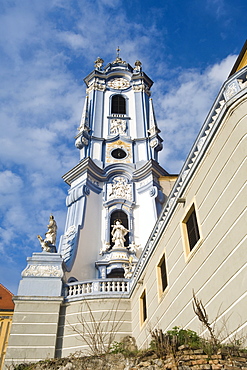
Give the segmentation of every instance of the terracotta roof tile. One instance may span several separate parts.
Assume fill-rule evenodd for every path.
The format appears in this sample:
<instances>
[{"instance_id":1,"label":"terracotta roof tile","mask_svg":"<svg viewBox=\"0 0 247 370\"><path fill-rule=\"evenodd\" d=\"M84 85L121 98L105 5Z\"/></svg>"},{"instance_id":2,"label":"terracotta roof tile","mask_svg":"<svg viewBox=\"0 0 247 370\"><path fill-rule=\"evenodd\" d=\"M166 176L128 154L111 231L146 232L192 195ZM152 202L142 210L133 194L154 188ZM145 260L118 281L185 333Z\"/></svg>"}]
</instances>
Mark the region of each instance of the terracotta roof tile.
<instances>
[{"instance_id":1,"label":"terracotta roof tile","mask_svg":"<svg viewBox=\"0 0 247 370\"><path fill-rule=\"evenodd\" d=\"M0 285L0 310L14 310L14 303L12 300L13 294L6 288L1 284Z\"/></svg>"}]
</instances>

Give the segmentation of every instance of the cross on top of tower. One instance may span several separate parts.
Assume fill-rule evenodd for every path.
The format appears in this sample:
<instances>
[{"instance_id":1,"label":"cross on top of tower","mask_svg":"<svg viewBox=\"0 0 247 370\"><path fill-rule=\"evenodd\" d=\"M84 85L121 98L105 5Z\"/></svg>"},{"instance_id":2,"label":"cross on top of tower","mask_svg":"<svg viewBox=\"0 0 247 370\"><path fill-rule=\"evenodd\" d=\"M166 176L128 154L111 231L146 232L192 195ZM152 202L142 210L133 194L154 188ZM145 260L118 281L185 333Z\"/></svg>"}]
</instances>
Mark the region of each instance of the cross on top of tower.
<instances>
[{"instance_id":1,"label":"cross on top of tower","mask_svg":"<svg viewBox=\"0 0 247 370\"><path fill-rule=\"evenodd\" d=\"M114 60L113 64L118 63L126 64L126 62L122 60L122 58L120 56L120 52L121 48L120 50L119 45L116 50L116 55L117 53L115 61Z\"/></svg>"}]
</instances>

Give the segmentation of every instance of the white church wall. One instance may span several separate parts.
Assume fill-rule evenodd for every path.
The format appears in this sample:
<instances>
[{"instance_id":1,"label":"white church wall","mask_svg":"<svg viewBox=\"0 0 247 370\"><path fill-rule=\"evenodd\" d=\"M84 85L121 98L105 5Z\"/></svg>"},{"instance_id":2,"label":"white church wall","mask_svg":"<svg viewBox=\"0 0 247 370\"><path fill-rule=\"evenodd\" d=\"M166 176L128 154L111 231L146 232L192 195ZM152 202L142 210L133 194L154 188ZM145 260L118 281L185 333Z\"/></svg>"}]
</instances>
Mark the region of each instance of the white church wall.
<instances>
[{"instance_id":1,"label":"white church wall","mask_svg":"<svg viewBox=\"0 0 247 370\"><path fill-rule=\"evenodd\" d=\"M135 243L143 249L145 245L152 229L153 228L157 218L157 213L155 203L155 198L150 196L150 192L151 191L147 190L143 192L136 194L136 202L139 206L133 211L135 222Z\"/></svg>"},{"instance_id":2,"label":"white church wall","mask_svg":"<svg viewBox=\"0 0 247 370\"><path fill-rule=\"evenodd\" d=\"M129 93L129 115L130 119L129 124L129 136L133 139L135 139L137 136L136 126L135 121L135 110L134 99L134 95L135 93L131 90Z\"/></svg>"},{"instance_id":3,"label":"white church wall","mask_svg":"<svg viewBox=\"0 0 247 370\"><path fill-rule=\"evenodd\" d=\"M216 320L216 326L219 330L226 324L221 336L228 336L232 331L241 337L243 329L246 333L247 318L246 273L246 208L246 149L247 101L244 97L242 102L238 100L227 114L205 155L201 163L190 182L183 196L186 200L185 205L178 204L143 273L132 297L133 323L133 334L136 338L139 345L144 346L150 341L149 328L157 327L167 330L175 326L201 331L201 326L193 311L192 304L192 291L194 290L198 298L202 300L208 313L210 321ZM194 202L201 236L198 242L189 254L185 249L182 222ZM168 278L168 286L160 298L158 291L157 266L163 253L166 255ZM140 323L140 298L144 289L146 290L147 306L147 319L145 323Z\"/></svg>"},{"instance_id":4,"label":"white church wall","mask_svg":"<svg viewBox=\"0 0 247 370\"><path fill-rule=\"evenodd\" d=\"M85 351L85 353L90 353L90 352L87 342L93 341L94 322L99 322L99 330L108 331L111 336L111 341L116 341L120 342L124 337L131 334L131 316L130 303L129 299L98 298L98 299L87 299L77 302L69 303L64 305L61 312L58 333L57 357L64 357L74 353L77 351ZM105 339L106 344L110 337L106 334ZM94 339L99 341L100 334ZM83 324L84 320L87 322L86 326ZM83 332L85 332L85 337L83 340Z\"/></svg>"},{"instance_id":5,"label":"white church wall","mask_svg":"<svg viewBox=\"0 0 247 370\"><path fill-rule=\"evenodd\" d=\"M148 160L148 156L146 142L144 141L142 142L137 142L136 145L137 150L136 151L136 161L140 162L142 161L146 161Z\"/></svg>"},{"instance_id":6,"label":"white church wall","mask_svg":"<svg viewBox=\"0 0 247 370\"><path fill-rule=\"evenodd\" d=\"M79 231L79 239L75 261L70 273L67 273L67 278L74 277L80 281L82 280L95 279L97 272L95 268L95 262L98 258L100 249L102 245L101 236L100 229L101 231L101 225L102 203L101 194L96 194L91 190L89 194L86 199L86 208L84 224L83 228Z\"/></svg>"},{"instance_id":7,"label":"white church wall","mask_svg":"<svg viewBox=\"0 0 247 370\"><path fill-rule=\"evenodd\" d=\"M145 111L144 113L143 98L144 93L142 92L137 92L134 94L135 102L135 109L136 107L135 114L135 119L136 125L135 123L136 129L136 136L140 138L145 138L147 133L145 129L147 129L146 126L147 122L145 122L144 117Z\"/></svg>"},{"instance_id":8,"label":"white church wall","mask_svg":"<svg viewBox=\"0 0 247 370\"><path fill-rule=\"evenodd\" d=\"M90 96L92 100L91 99L92 105L92 120L93 124L92 129L92 134L96 137L102 137L102 126L97 123L102 122L103 112L103 108L104 96L103 91L99 91L97 90L92 92L91 92Z\"/></svg>"}]
</instances>

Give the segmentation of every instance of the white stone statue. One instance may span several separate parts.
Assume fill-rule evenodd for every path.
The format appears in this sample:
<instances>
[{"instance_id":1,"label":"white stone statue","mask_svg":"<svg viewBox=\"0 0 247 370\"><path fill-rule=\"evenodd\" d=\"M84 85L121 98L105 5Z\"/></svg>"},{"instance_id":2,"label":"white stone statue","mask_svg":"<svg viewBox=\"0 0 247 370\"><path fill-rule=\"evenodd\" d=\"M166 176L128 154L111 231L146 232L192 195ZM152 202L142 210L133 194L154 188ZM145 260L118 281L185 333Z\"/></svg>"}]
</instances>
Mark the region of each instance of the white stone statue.
<instances>
[{"instance_id":1,"label":"white stone statue","mask_svg":"<svg viewBox=\"0 0 247 370\"><path fill-rule=\"evenodd\" d=\"M125 265L124 270L124 276L126 279L130 279L132 276L135 266L135 264L133 262L133 258L131 255L129 258L129 263Z\"/></svg>"},{"instance_id":2,"label":"white stone statue","mask_svg":"<svg viewBox=\"0 0 247 370\"><path fill-rule=\"evenodd\" d=\"M135 253L135 255L138 248L139 250L140 245L136 245L136 244L132 242L129 246L128 248L130 252Z\"/></svg>"},{"instance_id":3,"label":"white stone statue","mask_svg":"<svg viewBox=\"0 0 247 370\"><path fill-rule=\"evenodd\" d=\"M45 240L49 242L53 245L57 244L56 243L57 225L53 215L50 215L49 224L47 225L48 229L48 230L45 235L46 235L46 239Z\"/></svg>"},{"instance_id":4,"label":"white stone statue","mask_svg":"<svg viewBox=\"0 0 247 370\"><path fill-rule=\"evenodd\" d=\"M105 243L100 250L99 254L102 255L106 253L110 248L110 243Z\"/></svg>"},{"instance_id":5,"label":"white stone statue","mask_svg":"<svg viewBox=\"0 0 247 370\"><path fill-rule=\"evenodd\" d=\"M120 220L116 220L115 224L110 226L113 228L111 234L113 236L112 241L116 244L114 244L113 248L124 247L125 238L124 237L129 231L122 225Z\"/></svg>"},{"instance_id":6,"label":"white stone statue","mask_svg":"<svg viewBox=\"0 0 247 370\"><path fill-rule=\"evenodd\" d=\"M48 230L45 235L46 235L46 238L44 239L39 235L36 237L39 239L41 246L42 250L46 252L56 252L56 248L55 246L56 242L57 226L56 222L53 215L51 215L49 220L49 224L47 225L48 229Z\"/></svg>"}]
</instances>

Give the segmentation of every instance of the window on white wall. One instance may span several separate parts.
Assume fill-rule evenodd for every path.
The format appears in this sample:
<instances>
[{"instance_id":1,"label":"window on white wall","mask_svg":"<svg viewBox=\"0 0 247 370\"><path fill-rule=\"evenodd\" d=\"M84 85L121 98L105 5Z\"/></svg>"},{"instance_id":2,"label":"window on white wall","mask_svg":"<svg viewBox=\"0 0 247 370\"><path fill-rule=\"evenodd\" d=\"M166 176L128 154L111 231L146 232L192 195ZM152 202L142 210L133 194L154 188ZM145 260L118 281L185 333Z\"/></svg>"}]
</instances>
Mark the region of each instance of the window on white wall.
<instances>
[{"instance_id":1,"label":"window on white wall","mask_svg":"<svg viewBox=\"0 0 247 370\"><path fill-rule=\"evenodd\" d=\"M140 308L141 324L142 324L146 321L147 317L147 304L146 295L146 291L144 290L141 296L140 301Z\"/></svg>"},{"instance_id":2,"label":"window on white wall","mask_svg":"<svg viewBox=\"0 0 247 370\"><path fill-rule=\"evenodd\" d=\"M188 219L186 223L188 237L190 250L192 250L200 238L199 230L195 210L193 210Z\"/></svg>"},{"instance_id":3,"label":"window on white wall","mask_svg":"<svg viewBox=\"0 0 247 370\"><path fill-rule=\"evenodd\" d=\"M183 229L183 235L186 252L187 255L194 249L201 237L198 223L198 219L194 203L190 208L185 217L182 223Z\"/></svg>"},{"instance_id":4,"label":"window on white wall","mask_svg":"<svg viewBox=\"0 0 247 370\"><path fill-rule=\"evenodd\" d=\"M121 95L114 95L112 98L112 100L111 113L116 114L126 114L126 102L125 98Z\"/></svg>"},{"instance_id":5,"label":"window on white wall","mask_svg":"<svg viewBox=\"0 0 247 370\"><path fill-rule=\"evenodd\" d=\"M158 280L159 290L161 294L164 292L168 285L167 272L166 263L165 254L164 254L161 259L158 265Z\"/></svg>"}]
</instances>

